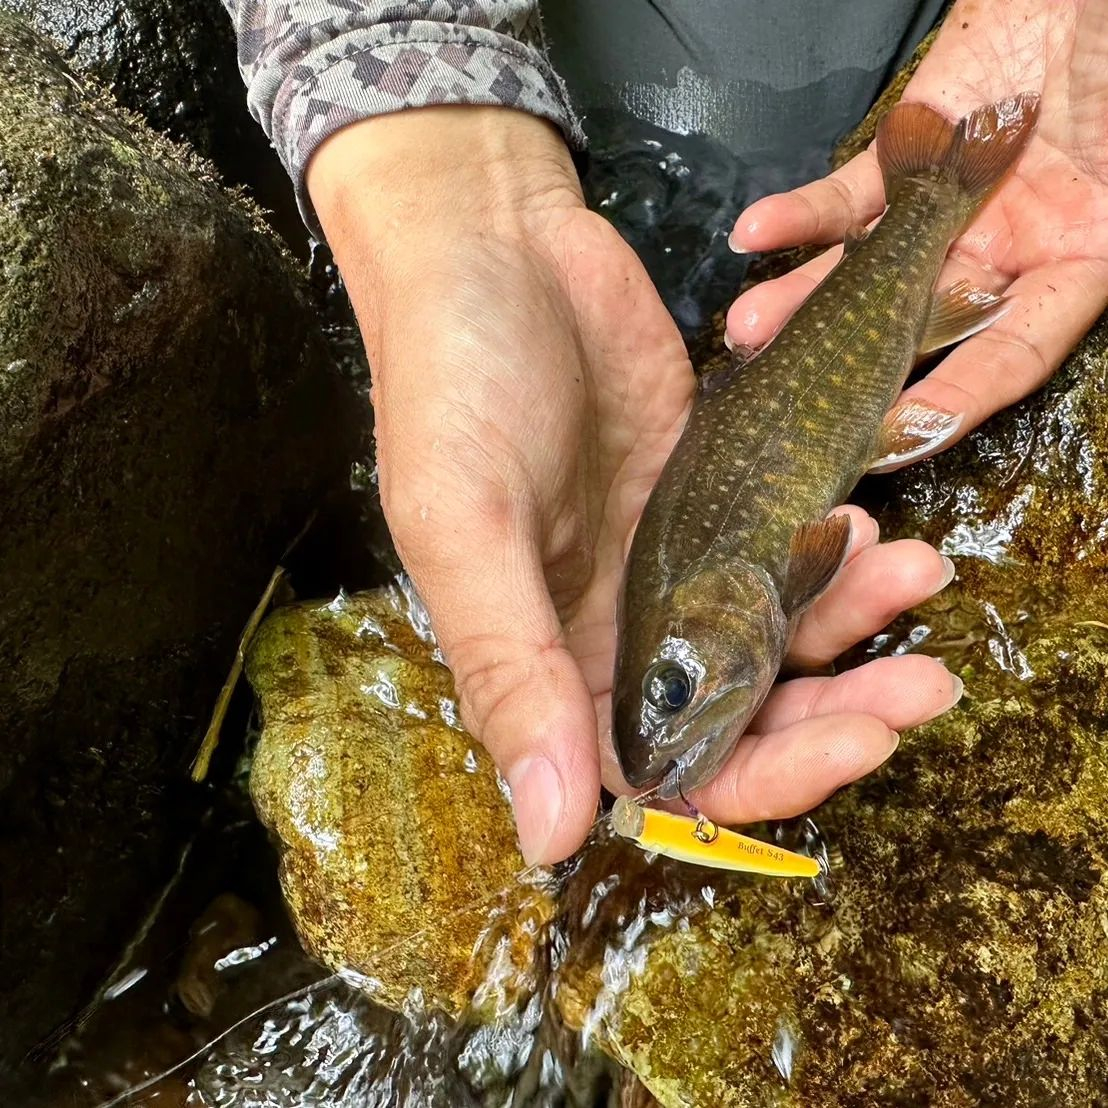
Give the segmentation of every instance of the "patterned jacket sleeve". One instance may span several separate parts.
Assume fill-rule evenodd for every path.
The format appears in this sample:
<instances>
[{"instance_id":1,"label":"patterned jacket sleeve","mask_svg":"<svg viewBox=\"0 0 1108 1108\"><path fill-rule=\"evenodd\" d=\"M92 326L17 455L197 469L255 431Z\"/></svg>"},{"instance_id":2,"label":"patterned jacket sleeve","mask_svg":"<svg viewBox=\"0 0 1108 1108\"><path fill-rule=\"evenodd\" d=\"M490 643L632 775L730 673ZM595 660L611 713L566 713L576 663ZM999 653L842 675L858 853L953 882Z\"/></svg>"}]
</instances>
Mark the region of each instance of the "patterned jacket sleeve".
<instances>
[{"instance_id":1,"label":"patterned jacket sleeve","mask_svg":"<svg viewBox=\"0 0 1108 1108\"><path fill-rule=\"evenodd\" d=\"M313 234L322 238L304 183L304 171L313 152L328 135L353 121L405 108L435 104L508 105L545 117L560 126L572 148L582 148L585 140L563 84L546 59L537 0L256 0L223 0L235 23L240 71L246 84L249 109L266 132L293 181L302 216Z\"/></svg>"}]
</instances>

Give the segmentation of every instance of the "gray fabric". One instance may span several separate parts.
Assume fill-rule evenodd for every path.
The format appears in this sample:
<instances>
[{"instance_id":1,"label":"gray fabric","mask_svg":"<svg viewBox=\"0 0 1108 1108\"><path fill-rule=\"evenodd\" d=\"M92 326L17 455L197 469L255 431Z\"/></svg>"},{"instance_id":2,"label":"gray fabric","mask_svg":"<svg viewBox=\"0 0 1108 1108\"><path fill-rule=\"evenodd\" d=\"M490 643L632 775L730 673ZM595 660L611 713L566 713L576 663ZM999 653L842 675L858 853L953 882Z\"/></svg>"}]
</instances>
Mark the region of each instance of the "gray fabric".
<instances>
[{"instance_id":1,"label":"gray fabric","mask_svg":"<svg viewBox=\"0 0 1108 1108\"><path fill-rule=\"evenodd\" d=\"M939 16L947 0L541 0L553 60L586 116L597 109L623 112L674 133L708 135L735 154L748 158L787 157L801 147L828 143L865 112L883 86Z\"/></svg>"},{"instance_id":2,"label":"gray fabric","mask_svg":"<svg viewBox=\"0 0 1108 1108\"><path fill-rule=\"evenodd\" d=\"M328 135L357 120L406 108L436 104L509 105L549 119L561 127L571 147L583 147L584 138L561 81L547 62L535 0L425 0L416 3L391 0L222 0L235 22L240 70L248 88L248 108L266 132L293 181L301 214L314 235L322 237L303 181L310 155Z\"/></svg>"},{"instance_id":3,"label":"gray fabric","mask_svg":"<svg viewBox=\"0 0 1108 1108\"><path fill-rule=\"evenodd\" d=\"M544 0L543 12L556 41L556 59L580 103L593 111L626 113L668 132L704 136L742 158L796 160L796 151L828 143L868 107L889 73L934 21L945 0ZM293 181L301 214L314 235L322 237L303 180L311 154L327 136L353 121L406 108L437 104L511 105L560 125L572 149L582 149L586 140L562 81L548 60L536 0L223 0L236 25L241 75L247 84L249 109L265 130Z\"/></svg>"}]
</instances>

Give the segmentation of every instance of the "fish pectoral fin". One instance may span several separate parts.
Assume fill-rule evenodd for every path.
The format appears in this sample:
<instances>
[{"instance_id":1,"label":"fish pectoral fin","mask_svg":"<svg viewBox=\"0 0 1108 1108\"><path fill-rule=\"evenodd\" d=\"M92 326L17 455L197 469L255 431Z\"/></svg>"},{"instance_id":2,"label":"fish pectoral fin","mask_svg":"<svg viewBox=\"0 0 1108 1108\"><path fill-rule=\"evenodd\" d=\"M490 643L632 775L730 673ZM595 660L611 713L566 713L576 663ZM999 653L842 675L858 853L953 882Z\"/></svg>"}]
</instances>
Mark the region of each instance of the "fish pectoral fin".
<instances>
[{"instance_id":1,"label":"fish pectoral fin","mask_svg":"<svg viewBox=\"0 0 1108 1108\"><path fill-rule=\"evenodd\" d=\"M937 451L957 433L963 421L963 414L955 413L915 400L908 400L894 407L885 418L878 435L877 456L868 469L872 473L886 472Z\"/></svg>"},{"instance_id":2,"label":"fish pectoral fin","mask_svg":"<svg viewBox=\"0 0 1108 1108\"><path fill-rule=\"evenodd\" d=\"M962 279L936 294L931 306L919 352L926 354L967 338L995 322L1009 311L1012 305L1011 299L973 286L969 281Z\"/></svg>"},{"instance_id":3,"label":"fish pectoral fin","mask_svg":"<svg viewBox=\"0 0 1108 1108\"><path fill-rule=\"evenodd\" d=\"M698 390L700 395L708 395L729 384L739 376L749 362L757 356L759 350L745 344L738 344L730 350L731 356L727 363L700 373L698 377Z\"/></svg>"},{"instance_id":4,"label":"fish pectoral fin","mask_svg":"<svg viewBox=\"0 0 1108 1108\"><path fill-rule=\"evenodd\" d=\"M784 612L790 619L804 611L826 588L841 567L849 546L851 531L849 516L839 515L803 524L795 533L791 542L788 572L781 601Z\"/></svg>"}]
</instances>

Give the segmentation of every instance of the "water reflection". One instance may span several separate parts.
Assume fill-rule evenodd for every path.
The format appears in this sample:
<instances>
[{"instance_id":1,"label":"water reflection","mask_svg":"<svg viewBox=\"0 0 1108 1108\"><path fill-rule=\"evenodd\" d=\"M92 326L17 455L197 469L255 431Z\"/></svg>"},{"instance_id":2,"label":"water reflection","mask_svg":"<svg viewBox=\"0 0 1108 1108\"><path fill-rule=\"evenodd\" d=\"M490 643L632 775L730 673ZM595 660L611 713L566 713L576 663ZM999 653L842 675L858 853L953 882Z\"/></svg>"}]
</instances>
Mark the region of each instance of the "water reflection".
<instances>
[{"instance_id":1,"label":"water reflection","mask_svg":"<svg viewBox=\"0 0 1108 1108\"><path fill-rule=\"evenodd\" d=\"M736 294L750 259L732 254L726 240L738 214L757 198L819 177L826 173L832 151L829 146L793 152L787 161L747 163L706 139L695 135L678 135L614 112L598 111L589 115L593 146L583 185L589 205L609 218L642 259L664 302L687 337L694 335Z\"/></svg>"}]
</instances>

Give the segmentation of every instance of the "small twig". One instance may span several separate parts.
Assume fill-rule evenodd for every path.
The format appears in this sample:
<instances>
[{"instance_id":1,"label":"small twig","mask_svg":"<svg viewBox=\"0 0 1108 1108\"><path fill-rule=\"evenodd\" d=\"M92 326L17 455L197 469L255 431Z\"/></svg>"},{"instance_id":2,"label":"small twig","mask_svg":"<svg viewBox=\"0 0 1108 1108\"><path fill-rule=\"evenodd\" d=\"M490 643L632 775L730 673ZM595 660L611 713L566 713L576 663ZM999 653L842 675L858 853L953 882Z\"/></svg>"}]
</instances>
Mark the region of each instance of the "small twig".
<instances>
[{"instance_id":1,"label":"small twig","mask_svg":"<svg viewBox=\"0 0 1108 1108\"><path fill-rule=\"evenodd\" d=\"M276 589L286 574L284 567L277 565L260 600L250 616L240 638L231 669L216 701L208 728L191 767L191 777L194 782L200 783L206 778L212 757L218 745L221 727L228 707L242 673L246 654L258 627L268 608Z\"/></svg>"},{"instance_id":2,"label":"small twig","mask_svg":"<svg viewBox=\"0 0 1108 1108\"><path fill-rule=\"evenodd\" d=\"M222 724L232 696L242 674L246 653L279 585L286 575L284 563L315 521L317 512L313 511L301 529L285 549L258 604L252 612L241 635L231 669L216 701L209 725L191 767L191 779L197 783L204 781L210 768L211 759L218 745Z\"/></svg>"}]
</instances>

